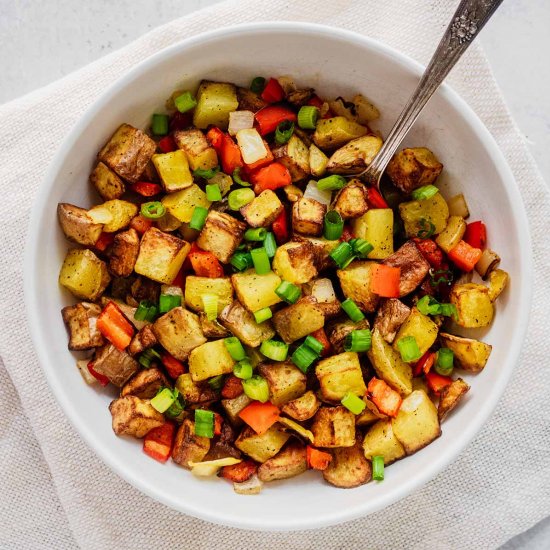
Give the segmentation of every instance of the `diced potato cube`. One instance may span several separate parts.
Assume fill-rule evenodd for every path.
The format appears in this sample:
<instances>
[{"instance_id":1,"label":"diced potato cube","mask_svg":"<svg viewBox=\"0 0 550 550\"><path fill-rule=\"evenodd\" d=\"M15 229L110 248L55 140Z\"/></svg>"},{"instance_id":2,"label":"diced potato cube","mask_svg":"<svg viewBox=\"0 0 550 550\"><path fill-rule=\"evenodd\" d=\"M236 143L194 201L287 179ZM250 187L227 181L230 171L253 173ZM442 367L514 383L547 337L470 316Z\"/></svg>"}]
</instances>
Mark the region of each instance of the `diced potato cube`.
<instances>
[{"instance_id":1,"label":"diced potato cube","mask_svg":"<svg viewBox=\"0 0 550 550\"><path fill-rule=\"evenodd\" d=\"M338 448L331 450L332 459L327 467L323 472L324 479L330 484L340 488L351 488L359 486L371 480L371 466L365 457L361 447L361 441L357 440L356 444L352 447Z\"/></svg>"},{"instance_id":2,"label":"diced potato cube","mask_svg":"<svg viewBox=\"0 0 550 550\"><path fill-rule=\"evenodd\" d=\"M291 343L323 327L325 319L323 311L314 298L310 296L301 298L299 301L276 312L273 316L273 322L275 329L286 343Z\"/></svg>"},{"instance_id":3,"label":"diced potato cube","mask_svg":"<svg viewBox=\"0 0 550 550\"><path fill-rule=\"evenodd\" d=\"M245 407L249 405L252 401L246 394L242 393L241 395L235 398L231 399L222 399L221 402L222 406L224 409L229 420L234 426L240 426L243 422L238 415Z\"/></svg>"},{"instance_id":4,"label":"diced potato cube","mask_svg":"<svg viewBox=\"0 0 550 550\"><path fill-rule=\"evenodd\" d=\"M340 213L343 219L356 218L364 214L368 210L367 193L365 185L360 181L356 179L353 179L343 188L337 194L332 207L335 210Z\"/></svg>"},{"instance_id":5,"label":"diced potato cube","mask_svg":"<svg viewBox=\"0 0 550 550\"><path fill-rule=\"evenodd\" d=\"M193 310L199 312L204 310L202 296L208 294L218 296L218 314L220 314L225 307L232 303L233 299L233 288L229 277L217 278L200 277L190 275L186 277L185 286L185 302L188 307Z\"/></svg>"},{"instance_id":6,"label":"diced potato cube","mask_svg":"<svg viewBox=\"0 0 550 550\"><path fill-rule=\"evenodd\" d=\"M437 179L443 168L443 166L429 149L422 147L416 148L407 148L394 155L389 164L386 171L394 185L406 193L411 193L414 189L431 184Z\"/></svg>"},{"instance_id":7,"label":"diced potato cube","mask_svg":"<svg viewBox=\"0 0 550 550\"><path fill-rule=\"evenodd\" d=\"M129 435L138 438L144 437L151 429L161 426L165 422L164 416L153 408L148 401L146 401L132 395L128 395L117 399L112 402L109 407L112 417L112 426L113 430L116 435Z\"/></svg>"},{"instance_id":8,"label":"diced potato cube","mask_svg":"<svg viewBox=\"0 0 550 550\"><path fill-rule=\"evenodd\" d=\"M307 242L289 242L282 245L277 248L273 262L273 270L283 279L294 284L302 284L308 282L318 274L315 264L315 251L312 243Z\"/></svg>"},{"instance_id":9,"label":"diced potato cube","mask_svg":"<svg viewBox=\"0 0 550 550\"><path fill-rule=\"evenodd\" d=\"M298 242L305 242L310 243L313 247L315 265L318 271L330 268L334 265L333 261L329 255L341 242L338 240L328 240L324 238L307 237L298 234L294 234L293 241Z\"/></svg>"},{"instance_id":10,"label":"diced potato cube","mask_svg":"<svg viewBox=\"0 0 550 550\"><path fill-rule=\"evenodd\" d=\"M370 460L375 456L382 456L384 459L384 464L387 465L405 456L405 450L399 441L395 436L393 432L391 420L380 420L371 427L365 435L363 442L363 450L366 458Z\"/></svg>"},{"instance_id":11,"label":"diced potato cube","mask_svg":"<svg viewBox=\"0 0 550 550\"><path fill-rule=\"evenodd\" d=\"M88 215L86 210L67 203L59 203L57 209L58 219L65 236L72 241L85 246L93 246L99 238L103 229L103 225L99 223L95 223Z\"/></svg>"},{"instance_id":12,"label":"diced potato cube","mask_svg":"<svg viewBox=\"0 0 550 550\"><path fill-rule=\"evenodd\" d=\"M135 356L152 347L158 343L158 341L152 329L152 325L148 323L141 327L138 333L135 334L130 343L126 351L132 356ZM135 310L128 314L123 311L128 317L131 322L135 322L134 315L137 308L130 308Z\"/></svg>"},{"instance_id":13,"label":"diced potato cube","mask_svg":"<svg viewBox=\"0 0 550 550\"><path fill-rule=\"evenodd\" d=\"M200 383L198 384L194 382L190 373L184 373L177 378L175 386L184 398L186 403L190 403L195 405L207 403L216 400L218 396L215 390L206 383Z\"/></svg>"},{"instance_id":14,"label":"diced potato cube","mask_svg":"<svg viewBox=\"0 0 550 550\"><path fill-rule=\"evenodd\" d=\"M315 143L319 148L327 150L333 150L347 143L353 139L363 136L368 132L368 128L349 120L342 116L339 116L330 118L318 120L313 138Z\"/></svg>"},{"instance_id":15,"label":"diced potato cube","mask_svg":"<svg viewBox=\"0 0 550 550\"><path fill-rule=\"evenodd\" d=\"M267 227L271 225L284 209L283 205L275 193L271 190L266 190L262 192L249 203L240 209L240 213L251 227Z\"/></svg>"},{"instance_id":16,"label":"diced potato cube","mask_svg":"<svg viewBox=\"0 0 550 550\"><path fill-rule=\"evenodd\" d=\"M411 240L406 242L394 253L383 261L384 265L400 268L399 293L400 297L407 295L416 289L422 282L429 273L430 265L424 257L414 242Z\"/></svg>"},{"instance_id":17,"label":"diced potato cube","mask_svg":"<svg viewBox=\"0 0 550 550\"><path fill-rule=\"evenodd\" d=\"M309 157L310 153L307 147L300 138L293 134L287 143L273 150L274 158L280 163L287 167L291 176L293 182L302 180L307 177L310 173Z\"/></svg>"},{"instance_id":18,"label":"diced potato cube","mask_svg":"<svg viewBox=\"0 0 550 550\"><path fill-rule=\"evenodd\" d=\"M239 106L236 92L236 88L233 84L229 83L202 81L197 94L197 104L194 111L193 124L196 128L205 129L210 125L216 126L224 130L227 129L229 120L229 113L237 110Z\"/></svg>"},{"instance_id":19,"label":"diced potato cube","mask_svg":"<svg viewBox=\"0 0 550 550\"><path fill-rule=\"evenodd\" d=\"M281 302L281 298L274 292L281 283L281 278L273 272L261 275L256 273L255 269L250 269L243 272L232 275L231 280L236 293L239 300L249 311L254 312Z\"/></svg>"},{"instance_id":20,"label":"diced potato cube","mask_svg":"<svg viewBox=\"0 0 550 550\"><path fill-rule=\"evenodd\" d=\"M406 320L401 326L397 334L393 343L393 348L399 351L399 342L404 338L412 336L418 345L421 356L430 349L437 338L438 332L438 327L428 316L423 315L415 306Z\"/></svg>"},{"instance_id":21,"label":"diced potato cube","mask_svg":"<svg viewBox=\"0 0 550 550\"><path fill-rule=\"evenodd\" d=\"M183 223L190 223L195 207L200 206L208 209L211 203L208 200L204 191L202 191L198 185L194 184L185 189L169 194L162 198L161 202L169 213Z\"/></svg>"},{"instance_id":22,"label":"diced potato cube","mask_svg":"<svg viewBox=\"0 0 550 550\"><path fill-rule=\"evenodd\" d=\"M440 395L438 407L438 418L440 423L444 420L449 413L455 408L469 390L470 387L463 379L459 378L446 386L440 391Z\"/></svg>"},{"instance_id":23,"label":"diced potato cube","mask_svg":"<svg viewBox=\"0 0 550 550\"><path fill-rule=\"evenodd\" d=\"M287 479L303 473L307 470L306 447L301 443L294 441L273 457L264 462L258 469L258 476L261 481L266 482L283 479Z\"/></svg>"},{"instance_id":24,"label":"diced potato cube","mask_svg":"<svg viewBox=\"0 0 550 550\"><path fill-rule=\"evenodd\" d=\"M369 329L370 325L368 320L364 319L358 322L355 322L348 318L339 317L329 324L326 328L326 332L330 342L333 352L338 354L344 352L344 344L346 336L354 330L360 330Z\"/></svg>"},{"instance_id":25,"label":"diced potato cube","mask_svg":"<svg viewBox=\"0 0 550 550\"><path fill-rule=\"evenodd\" d=\"M483 285L471 283L465 284L455 284L451 291L450 298L450 302L456 306L458 314L457 324L463 327L470 328L484 327L490 325L494 315L494 307L489 294L489 289Z\"/></svg>"},{"instance_id":26,"label":"diced potato cube","mask_svg":"<svg viewBox=\"0 0 550 550\"><path fill-rule=\"evenodd\" d=\"M292 226L294 231L305 235L318 236L322 235L324 224L324 218L327 211L327 206L313 199L304 197L294 203L292 209Z\"/></svg>"},{"instance_id":27,"label":"diced potato cube","mask_svg":"<svg viewBox=\"0 0 550 550\"><path fill-rule=\"evenodd\" d=\"M194 463L202 461L205 457L210 449L210 438L195 435L194 426L194 422L189 419L185 419L177 431L172 452L172 460L185 468L190 469L191 467L190 463Z\"/></svg>"},{"instance_id":28,"label":"diced potato cube","mask_svg":"<svg viewBox=\"0 0 550 550\"><path fill-rule=\"evenodd\" d=\"M132 274L138 256L140 245L140 239L136 230L132 228L116 234L110 251L109 268L112 274L118 277L128 277Z\"/></svg>"},{"instance_id":29,"label":"diced potato cube","mask_svg":"<svg viewBox=\"0 0 550 550\"><path fill-rule=\"evenodd\" d=\"M273 405L280 406L301 396L306 390L306 377L292 362L277 362L275 363L265 363L259 366L259 373L267 380L269 387L270 400Z\"/></svg>"},{"instance_id":30,"label":"diced potato cube","mask_svg":"<svg viewBox=\"0 0 550 550\"><path fill-rule=\"evenodd\" d=\"M189 357L189 371L195 383L218 375L231 373L235 364L235 360L231 357L223 339L219 340L207 342L196 348L192 351Z\"/></svg>"},{"instance_id":31,"label":"diced potato cube","mask_svg":"<svg viewBox=\"0 0 550 550\"><path fill-rule=\"evenodd\" d=\"M352 231L356 237L364 239L373 245L374 249L368 255L368 259L378 259L382 260L394 253L393 238L394 218L392 209L381 209L371 209L361 216L352 221Z\"/></svg>"},{"instance_id":32,"label":"diced potato cube","mask_svg":"<svg viewBox=\"0 0 550 550\"><path fill-rule=\"evenodd\" d=\"M360 397L364 396L367 390L363 377L359 361L358 354L353 352L346 352L332 356L319 362L316 367L315 372L319 381L322 398L328 401L338 402L349 392L354 394Z\"/></svg>"},{"instance_id":33,"label":"diced potato cube","mask_svg":"<svg viewBox=\"0 0 550 550\"><path fill-rule=\"evenodd\" d=\"M185 130L178 130L173 133L174 140L179 148L184 151L190 166L193 171L198 169L207 170L214 168L218 165L218 158L215 150L208 142L203 132L196 128L190 128Z\"/></svg>"},{"instance_id":34,"label":"diced potato cube","mask_svg":"<svg viewBox=\"0 0 550 550\"><path fill-rule=\"evenodd\" d=\"M115 232L128 226L133 218L138 213L138 208L135 204L119 199L114 199L92 208L88 211L88 215L95 219L95 212L99 210L100 217L106 216L109 221L99 222L104 224L103 231L108 232Z\"/></svg>"},{"instance_id":35,"label":"diced potato cube","mask_svg":"<svg viewBox=\"0 0 550 550\"><path fill-rule=\"evenodd\" d=\"M67 327L70 336L68 348L70 350L79 351L92 349L104 345L104 338L97 328L96 323L98 317L101 312L101 308L97 305L91 303L83 302L70 306L64 307L61 312L63 320Z\"/></svg>"},{"instance_id":36,"label":"diced potato cube","mask_svg":"<svg viewBox=\"0 0 550 550\"><path fill-rule=\"evenodd\" d=\"M382 301L377 311L375 321L373 327L378 330L386 342L391 343L393 342L400 327L406 320L410 314L411 309L398 299L390 298Z\"/></svg>"},{"instance_id":37,"label":"diced potato cube","mask_svg":"<svg viewBox=\"0 0 550 550\"><path fill-rule=\"evenodd\" d=\"M169 193L182 190L193 185L193 177L190 170L186 154L181 149L176 151L160 154L153 155L152 160L154 165L157 170L165 191Z\"/></svg>"},{"instance_id":38,"label":"diced potato cube","mask_svg":"<svg viewBox=\"0 0 550 550\"><path fill-rule=\"evenodd\" d=\"M268 320L258 324L255 319L252 313L245 308L237 299L234 302L225 308L221 313L220 318L220 322L228 329L242 342L246 345L254 348L260 346L262 342L273 337L275 333L272 323Z\"/></svg>"},{"instance_id":39,"label":"diced potato cube","mask_svg":"<svg viewBox=\"0 0 550 550\"><path fill-rule=\"evenodd\" d=\"M325 173L329 158L315 145L311 144L309 148L309 162L311 174L315 177L322 177Z\"/></svg>"},{"instance_id":40,"label":"diced potato cube","mask_svg":"<svg viewBox=\"0 0 550 550\"><path fill-rule=\"evenodd\" d=\"M453 335L442 332L440 335L442 346L446 347L452 350L454 354L454 358L458 367L470 372L477 373L481 371L485 366L492 350L492 346L483 342L476 340Z\"/></svg>"},{"instance_id":41,"label":"diced potato cube","mask_svg":"<svg viewBox=\"0 0 550 550\"><path fill-rule=\"evenodd\" d=\"M103 162L98 162L98 163L90 175L89 179L91 184L93 185L103 200L119 199L125 193L125 185L122 179Z\"/></svg>"},{"instance_id":42,"label":"diced potato cube","mask_svg":"<svg viewBox=\"0 0 550 550\"><path fill-rule=\"evenodd\" d=\"M261 434L257 434L253 429L247 426L243 430L235 442L235 446L240 450L258 462L263 463L277 454L291 436L280 428L276 423L266 431Z\"/></svg>"},{"instance_id":43,"label":"diced potato cube","mask_svg":"<svg viewBox=\"0 0 550 550\"><path fill-rule=\"evenodd\" d=\"M170 387L170 384L164 374L158 368L143 369L133 376L122 388L121 393L121 397L128 395L133 395L141 399L152 399L162 387Z\"/></svg>"},{"instance_id":44,"label":"diced potato cube","mask_svg":"<svg viewBox=\"0 0 550 550\"><path fill-rule=\"evenodd\" d=\"M329 160L326 168L328 172L339 174L357 174L365 170L372 162L380 150L383 143L381 137L374 135L366 135L353 140L336 150L332 155Z\"/></svg>"},{"instance_id":45,"label":"diced potato cube","mask_svg":"<svg viewBox=\"0 0 550 550\"><path fill-rule=\"evenodd\" d=\"M447 253L458 245L458 244L462 239L466 230L466 223L462 217L458 216L449 216L445 229L435 239L437 244Z\"/></svg>"},{"instance_id":46,"label":"diced potato cube","mask_svg":"<svg viewBox=\"0 0 550 550\"><path fill-rule=\"evenodd\" d=\"M253 92L248 88L241 87L237 87L237 96L239 103L238 109L242 111L243 110L251 111L255 113L267 105L267 103L257 94Z\"/></svg>"},{"instance_id":47,"label":"diced potato cube","mask_svg":"<svg viewBox=\"0 0 550 550\"><path fill-rule=\"evenodd\" d=\"M341 287L345 297L353 300L361 310L370 313L375 311L378 304L379 297L370 290L370 282L373 266L377 265L376 262L366 261L354 261L347 268L337 270L337 275L340 281Z\"/></svg>"},{"instance_id":48,"label":"diced potato cube","mask_svg":"<svg viewBox=\"0 0 550 550\"><path fill-rule=\"evenodd\" d=\"M331 280L327 278L318 278L320 279L315 279L303 285L302 290L305 296L311 296L316 299L319 306L322 310L326 318L332 317L339 314L341 310L340 302L338 300Z\"/></svg>"},{"instance_id":49,"label":"diced potato cube","mask_svg":"<svg viewBox=\"0 0 550 550\"><path fill-rule=\"evenodd\" d=\"M489 275L489 299L493 302L497 299L507 286L509 280L509 276L507 272L501 269L496 269L491 271Z\"/></svg>"},{"instance_id":50,"label":"diced potato cube","mask_svg":"<svg viewBox=\"0 0 550 550\"><path fill-rule=\"evenodd\" d=\"M314 443L316 447L325 447L329 448L340 447L352 447L356 443L355 422L355 417L353 413L343 406L335 407L321 407L315 415L311 429L314 435Z\"/></svg>"},{"instance_id":51,"label":"diced potato cube","mask_svg":"<svg viewBox=\"0 0 550 550\"><path fill-rule=\"evenodd\" d=\"M306 421L313 417L319 408L321 403L314 392L310 390L299 397L285 404L282 408L283 413L298 421Z\"/></svg>"},{"instance_id":52,"label":"diced potato cube","mask_svg":"<svg viewBox=\"0 0 550 550\"><path fill-rule=\"evenodd\" d=\"M92 251L88 250L73 249L68 251L62 266L59 276L59 283L72 293L76 297L93 301L97 300L101 295L109 283L110 279L106 264L95 255Z\"/></svg>"},{"instance_id":53,"label":"diced potato cube","mask_svg":"<svg viewBox=\"0 0 550 550\"><path fill-rule=\"evenodd\" d=\"M205 224L198 237L197 244L201 249L212 252L221 262L228 263L232 255L242 240L246 226L244 223L227 214L215 211L209 211Z\"/></svg>"},{"instance_id":54,"label":"diced potato cube","mask_svg":"<svg viewBox=\"0 0 550 550\"><path fill-rule=\"evenodd\" d=\"M434 234L439 234L445 229L449 216L449 211L447 203L439 192L429 199L423 200L416 200L400 203L399 208L400 215L404 223L405 230L408 237L416 237L420 231L428 231L430 228L430 223L434 225Z\"/></svg>"}]
</instances>

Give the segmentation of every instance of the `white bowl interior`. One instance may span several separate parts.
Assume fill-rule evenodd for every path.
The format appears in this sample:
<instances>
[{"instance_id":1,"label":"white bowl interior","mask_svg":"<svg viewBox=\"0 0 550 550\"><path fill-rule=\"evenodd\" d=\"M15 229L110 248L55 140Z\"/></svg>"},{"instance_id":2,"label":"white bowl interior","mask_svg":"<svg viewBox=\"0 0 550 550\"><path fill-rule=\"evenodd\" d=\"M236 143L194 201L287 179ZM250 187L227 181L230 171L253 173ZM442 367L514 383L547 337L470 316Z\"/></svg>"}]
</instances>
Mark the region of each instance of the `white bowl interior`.
<instances>
[{"instance_id":1,"label":"white bowl interior","mask_svg":"<svg viewBox=\"0 0 550 550\"><path fill-rule=\"evenodd\" d=\"M490 247L502 254L502 265L511 275L512 284L499 301L495 321L482 337L494 347L488 367L476 377L464 376L473 387L464 404L444 423L442 437L418 453L389 467L384 483L370 483L353 490L339 490L323 482L319 475L311 472L290 480L269 484L259 496L239 497L225 481L197 479L173 463L161 465L141 453L141 441L115 437L110 426L111 418L107 407L114 394L86 386L74 365L75 357L67 351L67 337L59 311L74 299L57 285L57 275L68 246L56 222L56 204L62 200L86 207L96 200L87 181L97 151L120 123L127 122L142 128L175 88L195 87L201 78L227 80L246 85L254 75L292 75L299 84L314 85L322 96L347 95L362 92L374 101L384 116L374 126L386 133L417 82L420 69L416 64L387 48L358 35L316 26L282 24L243 26L238 30L225 30L191 40L161 53L124 77L85 116L65 142L50 171L34 211L27 252L27 299L36 347L52 388L72 423L102 459L127 480L151 496L179 510L215 522L247 528L279 530L320 527L361 516L392 503L429 479L450 462L475 434L494 407L517 360L528 308L530 276L525 215L511 175L488 132L460 99L445 87L433 97L404 144L429 146L445 165L441 188L445 196L464 191L472 212L472 220L483 219L488 226Z\"/></svg>"}]
</instances>

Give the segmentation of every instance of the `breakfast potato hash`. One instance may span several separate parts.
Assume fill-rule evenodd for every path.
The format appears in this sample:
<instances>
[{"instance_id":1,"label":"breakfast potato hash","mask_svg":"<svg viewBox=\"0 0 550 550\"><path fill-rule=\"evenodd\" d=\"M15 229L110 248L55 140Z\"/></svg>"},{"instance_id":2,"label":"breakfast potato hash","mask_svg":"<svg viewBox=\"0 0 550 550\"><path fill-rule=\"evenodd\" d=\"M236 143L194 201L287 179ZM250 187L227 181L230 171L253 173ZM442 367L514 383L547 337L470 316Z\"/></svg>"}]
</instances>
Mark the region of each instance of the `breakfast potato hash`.
<instances>
[{"instance_id":1,"label":"breakfast potato hash","mask_svg":"<svg viewBox=\"0 0 550 550\"><path fill-rule=\"evenodd\" d=\"M178 90L166 101L166 111L153 114L150 126L144 130L122 123L99 152L89 180L99 199L92 209L66 203L58 204L59 225L72 245L61 267L58 282L78 300L61 311L69 334L68 349L88 355L76 363L86 383L117 386L120 395L109 405L114 433L143 439L143 451L158 462L172 461L198 476L216 475L230 481L238 494L258 494L264 483L294 477L310 469L319 470L319 479L342 489L384 479L384 467L420 450L442 434L441 424L471 388L455 371L478 373L488 365L491 345L453 332L490 325L508 278L496 253L488 248L484 222L466 220L470 214L464 196L444 197L436 186L444 164L424 146L403 149L390 162L380 191L363 183L360 174L372 161L384 143L373 127L379 110L363 96L329 99L318 96L312 88L297 88L290 79L255 77L248 88L225 82L201 81L196 90Z\"/></svg>"}]
</instances>

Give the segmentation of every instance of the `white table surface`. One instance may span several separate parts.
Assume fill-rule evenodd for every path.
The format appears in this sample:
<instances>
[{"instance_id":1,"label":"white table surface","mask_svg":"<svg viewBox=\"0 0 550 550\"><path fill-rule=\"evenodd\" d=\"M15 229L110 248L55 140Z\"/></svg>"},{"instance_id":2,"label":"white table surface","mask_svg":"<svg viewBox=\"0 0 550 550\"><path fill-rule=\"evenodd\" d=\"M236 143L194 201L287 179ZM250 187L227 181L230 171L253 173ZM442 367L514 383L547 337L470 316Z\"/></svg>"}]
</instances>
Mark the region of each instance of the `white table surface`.
<instances>
[{"instance_id":1,"label":"white table surface","mask_svg":"<svg viewBox=\"0 0 550 550\"><path fill-rule=\"evenodd\" d=\"M95 0L88 2L77 0L0 0L0 49L1 53L0 104L8 101L47 84L124 45L153 28L197 9L214 4L219 0ZM504 97L546 180L550 183L550 156L547 151L550 126L550 64L547 59L550 48L550 0L505 0L480 37ZM524 534L517 537L504 546L503 550L523 549L540 550L550 548L550 520L545 520Z\"/></svg>"}]
</instances>

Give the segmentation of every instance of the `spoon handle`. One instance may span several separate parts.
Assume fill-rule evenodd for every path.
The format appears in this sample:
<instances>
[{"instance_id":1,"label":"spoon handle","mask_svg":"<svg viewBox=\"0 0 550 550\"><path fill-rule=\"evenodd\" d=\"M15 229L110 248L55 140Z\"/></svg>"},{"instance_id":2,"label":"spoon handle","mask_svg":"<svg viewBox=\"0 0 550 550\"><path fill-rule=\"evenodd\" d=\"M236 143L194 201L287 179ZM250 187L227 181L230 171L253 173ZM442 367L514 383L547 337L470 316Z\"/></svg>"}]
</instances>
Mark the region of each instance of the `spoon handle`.
<instances>
[{"instance_id":1,"label":"spoon handle","mask_svg":"<svg viewBox=\"0 0 550 550\"><path fill-rule=\"evenodd\" d=\"M384 144L377 155L362 176L371 185L379 186L380 178L387 165L427 102L468 47L499 6L503 0L462 0L455 13L427 67L416 89L410 98L390 132Z\"/></svg>"}]
</instances>

